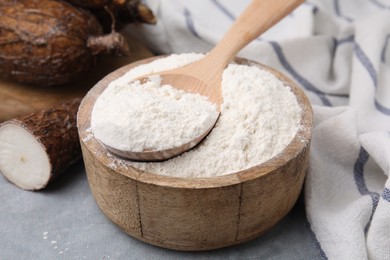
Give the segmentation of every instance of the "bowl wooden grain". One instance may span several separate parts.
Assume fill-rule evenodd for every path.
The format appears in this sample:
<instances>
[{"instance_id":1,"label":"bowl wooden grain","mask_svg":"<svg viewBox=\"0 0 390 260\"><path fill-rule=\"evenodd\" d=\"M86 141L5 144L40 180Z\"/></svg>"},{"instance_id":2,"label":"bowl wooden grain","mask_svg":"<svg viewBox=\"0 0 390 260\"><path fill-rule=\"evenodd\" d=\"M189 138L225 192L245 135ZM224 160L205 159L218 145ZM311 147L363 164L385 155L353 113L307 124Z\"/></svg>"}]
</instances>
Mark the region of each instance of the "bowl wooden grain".
<instances>
[{"instance_id":1,"label":"bowl wooden grain","mask_svg":"<svg viewBox=\"0 0 390 260\"><path fill-rule=\"evenodd\" d=\"M171 249L191 251L215 249L244 242L257 237L272 227L288 213L296 202L303 185L310 146L312 123L312 109L306 96L294 82L279 72L254 62L236 58L236 62L260 67L271 72L292 89L302 110L301 125L296 135L289 145L278 155L259 165L239 172L218 177L200 178L181 178L158 175L132 168L126 161L111 154L92 136L90 123L92 108L97 98L112 80L116 79L135 66L148 62L160 57L155 57L136 62L123 67L109 74L94 86L83 99L78 112L78 126L80 139L87 176L92 193L99 207L106 216L131 236L151 244Z\"/></svg>"}]
</instances>

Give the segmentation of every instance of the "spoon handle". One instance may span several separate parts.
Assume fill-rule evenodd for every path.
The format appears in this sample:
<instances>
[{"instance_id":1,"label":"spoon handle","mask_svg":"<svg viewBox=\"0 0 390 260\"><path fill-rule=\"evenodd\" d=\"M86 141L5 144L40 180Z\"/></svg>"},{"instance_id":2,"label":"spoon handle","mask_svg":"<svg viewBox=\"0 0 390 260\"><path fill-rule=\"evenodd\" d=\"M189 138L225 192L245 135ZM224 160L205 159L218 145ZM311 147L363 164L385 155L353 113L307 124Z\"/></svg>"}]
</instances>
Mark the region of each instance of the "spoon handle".
<instances>
[{"instance_id":1,"label":"spoon handle","mask_svg":"<svg viewBox=\"0 0 390 260\"><path fill-rule=\"evenodd\" d=\"M264 32L283 18L304 1L305 0L253 0L240 16L236 20L232 26L224 36L222 40L215 46L209 54L221 66L225 67L234 56L251 41L255 39Z\"/></svg>"},{"instance_id":2,"label":"spoon handle","mask_svg":"<svg viewBox=\"0 0 390 260\"><path fill-rule=\"evenodd\" d=\"M163 82L190 92L199 93L209 98L209 100L219 106L223 103L221 83L223 72L226 67L233 57L245 46L288 14L295 8L305 0L253 0L244 11L237 19L222 39L205 57L185 66L172 70L166 71L159 74L164 76Z\"/></svg>"}]
</instances>

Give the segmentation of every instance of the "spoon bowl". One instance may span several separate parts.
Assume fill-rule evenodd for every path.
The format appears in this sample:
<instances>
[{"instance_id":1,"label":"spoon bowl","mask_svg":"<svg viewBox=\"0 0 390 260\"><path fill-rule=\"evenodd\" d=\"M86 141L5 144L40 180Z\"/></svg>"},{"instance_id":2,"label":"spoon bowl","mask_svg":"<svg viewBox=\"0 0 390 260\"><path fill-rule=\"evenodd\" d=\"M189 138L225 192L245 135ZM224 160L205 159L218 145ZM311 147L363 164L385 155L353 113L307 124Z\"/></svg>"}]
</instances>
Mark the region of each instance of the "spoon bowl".
<instances>
[{"instance_id":1,"label":"spoon bowl","mask_svg":"<svg viewBox=\"0 0 390 260\"><path fill-rule=\"evenodd\" d=\"M201 135L192 141L184 144L180 146L169 149L163 150L145 150L141 152L130 151L126 151L115 148L105 144L101 143L108 150L112 153L124 158L130 158L135 161L163 161L176 156L185 152L195 147L202 140L207 136L212 129L213 129L214 125L212 125L208 130Z\"/></svg>"}]
</instances>

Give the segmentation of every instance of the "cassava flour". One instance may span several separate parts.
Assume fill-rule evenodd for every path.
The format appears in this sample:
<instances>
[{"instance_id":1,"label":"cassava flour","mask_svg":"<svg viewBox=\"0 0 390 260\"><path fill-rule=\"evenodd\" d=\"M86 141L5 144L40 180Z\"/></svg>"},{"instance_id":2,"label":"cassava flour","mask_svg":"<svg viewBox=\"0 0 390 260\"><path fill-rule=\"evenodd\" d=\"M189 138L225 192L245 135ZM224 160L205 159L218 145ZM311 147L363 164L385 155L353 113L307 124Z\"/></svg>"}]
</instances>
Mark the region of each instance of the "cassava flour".
<instances>
[{"instance_id":1,"label":"cassava flour","mask_svg":"<svg viewBox=\"0 0 390 260\"><path fill-rule=\"evenodd\" d=\"M138 81L130 81L124 77L112 82L96 102L92 111L91 126L95 137L108 146L124 151L141 152L145 150L160 151L174 148L189 143L209 130L217 120L218 114L217 107L203 96L182 91L167 85L161 85L161 78L157 75L149 78L147 82L142 84Z\"/></svg>"},{"instance_id":2,"label":"cassava flour","mask_svg":"<svg viewBox=\"0 0 390 260\"><path fill-rule=\"evenodd\" d=\"M140 169L158 174L181 177L207 177L223 175L246 169L259 164L278 154L291 142L299 127L301 111L296 99L290 88L286 86L272 74L255 66L231 64L224 71L222 82L222 93L224 102L221 107L221 114L214 128L201 144L194 149L175 158L162 162L145 163L137 162L126 162L132 166ZM176 54L136 67L117 80L113 81L99 97L96 102L93 111L91 120L92 132L98 140L100 128L106 128L105 135L118 143L125 143L126 134L118 134L118 129L125 130L134 126L130 125L128 120L123 118L126 114L127 106L117 107L118 99L128 99L125 103L129 104L133 102L130 95L126 96L128 89L134 87L126 84L139 76L179 67L203 57L199 54ZM166 129L162 128L154 133L157 142L166 142L163 136ZM142 113L150 113L149 109L145 107ZM116 120L108 120L114 116ZM140 136L141 140L146 136ZM100 119L105 118L107 122ZM193 114L199 111L192 111ZM144 116L140 114L140 118Z\"/></svg>"}]
</instances>

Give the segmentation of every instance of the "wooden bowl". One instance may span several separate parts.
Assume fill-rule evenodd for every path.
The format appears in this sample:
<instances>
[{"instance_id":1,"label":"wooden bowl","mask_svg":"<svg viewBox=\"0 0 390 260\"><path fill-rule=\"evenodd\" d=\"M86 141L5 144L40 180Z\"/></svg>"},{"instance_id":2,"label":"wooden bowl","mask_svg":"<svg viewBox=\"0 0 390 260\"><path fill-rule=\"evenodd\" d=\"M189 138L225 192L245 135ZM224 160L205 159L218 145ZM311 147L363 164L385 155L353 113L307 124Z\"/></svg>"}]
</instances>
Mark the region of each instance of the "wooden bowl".
<instances>
[{"instance_id":1,"label":"wooden bowl","mask_svg":"<svg viewBox=\"0 0 390 260\"><path fill-rule=\"evenodd\" d=\"M293 82L281 73L259 64L243 59L236 59L238 63L249 64L262 67L275 75L292 89L302 110L301 125L296 135L289 145L278 155L259 165L245 170L224 176L203 178L181 178L158 175L136 169L130 166L126 161L111 154L92 136L90 123L92 108L97 98L112 80L116 79L135 66L152 61L155 57L130 64L119 69L108 75L93 87L83 100L78 113L78 126L80 139L87 176L93 196L103 213L127 233L138 239L157 246L178 250L206 250L219 248L244 242L257 237L272 227L288 213L296 202L303 185L308 159L312 125L312 110L307 98L300 88Z\"/></svg>"}]
</instances>

